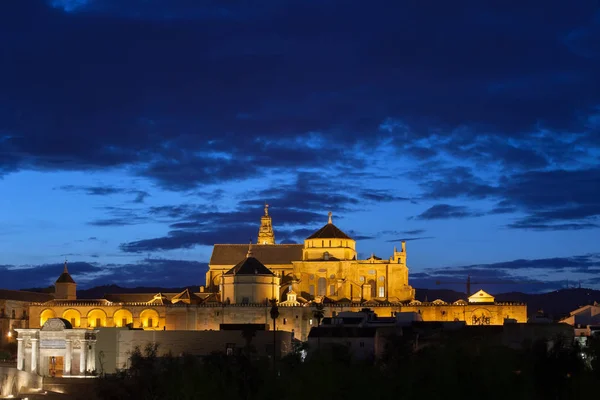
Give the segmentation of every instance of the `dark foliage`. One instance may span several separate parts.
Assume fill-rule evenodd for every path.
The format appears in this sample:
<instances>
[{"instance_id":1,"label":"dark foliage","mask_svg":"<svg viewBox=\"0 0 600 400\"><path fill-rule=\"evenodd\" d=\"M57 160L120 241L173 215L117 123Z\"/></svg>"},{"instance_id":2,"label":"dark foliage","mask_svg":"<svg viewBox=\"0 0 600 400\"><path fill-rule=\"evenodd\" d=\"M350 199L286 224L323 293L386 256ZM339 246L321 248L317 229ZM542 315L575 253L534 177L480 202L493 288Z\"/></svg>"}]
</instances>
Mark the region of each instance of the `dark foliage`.
<instances>
[{"instance_id":1,"label":"dark foliage","mask_svg":"<svg viewBox=\"0 0 600 400\"><path fill-rule=\"evenodd\" d=\"M550 346L544 342L537 342L527 346L522 350L515 350L467 337L448 337L439 345L426 346L415 352L415 342L399 337L389 339L384 356L376 364L353 360L345 346L330 347L318 351L302 362L299 353L289 355L278 361L276 375L269 360L260 358L248 350L228 356L218 352L202 359L190 356L178 357L158 357L155 344L134 351L130 359L130 368L117 374L100 378L98 391L102 399L193 399L197 398L250 399L275 399L336 398L353 399L366 398L389 399L458 398L513 399L572 399L589 398L596 390L600 375L600 343L594 340L585 351L566 343L559 338Z\"/></svg>"}]
</instances>

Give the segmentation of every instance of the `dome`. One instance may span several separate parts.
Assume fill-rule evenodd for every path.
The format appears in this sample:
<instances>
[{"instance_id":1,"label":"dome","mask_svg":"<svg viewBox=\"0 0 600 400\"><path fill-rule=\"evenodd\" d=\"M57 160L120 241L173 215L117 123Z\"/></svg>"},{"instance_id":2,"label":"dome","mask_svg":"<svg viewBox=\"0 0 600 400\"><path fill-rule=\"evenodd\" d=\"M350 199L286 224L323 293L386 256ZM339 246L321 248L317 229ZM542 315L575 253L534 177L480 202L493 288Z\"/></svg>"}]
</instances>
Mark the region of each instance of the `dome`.
<instances>
[{"instance_id":1,"label":"dome","mask_svg":"<svg viewBox=\"0 0 600 400\"><path fill-rule=\"evenodd\" d=\"M352 240L351 238L332 223L332 215L330 211L329 216L329 220L327 224L307 238L307 240L316 239L348 239Z\"/></svg>"}]
</instances>

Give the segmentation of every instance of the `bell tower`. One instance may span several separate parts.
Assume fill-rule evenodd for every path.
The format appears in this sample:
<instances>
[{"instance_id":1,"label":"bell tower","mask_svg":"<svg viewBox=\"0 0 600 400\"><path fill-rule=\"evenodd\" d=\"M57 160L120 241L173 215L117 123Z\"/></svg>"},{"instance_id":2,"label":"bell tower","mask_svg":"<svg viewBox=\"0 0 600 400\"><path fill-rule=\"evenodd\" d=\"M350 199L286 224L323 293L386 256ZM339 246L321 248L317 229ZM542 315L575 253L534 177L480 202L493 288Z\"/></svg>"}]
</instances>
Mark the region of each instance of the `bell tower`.
<instances>
[{"instance_id":1,"label":"bell tower","mask_svg":"<svg viewBox=\"0 0 600 400\"><path fill-rule=\"evenodd\" d=\"M266 245L275 244L275 239L273 230L272 225L272 220L268 213L268 209L269 205L265 204L264 210L264 214L261 218L261 225L259 229L258 236L257 244Z\"/></svg>"}]
</instances>

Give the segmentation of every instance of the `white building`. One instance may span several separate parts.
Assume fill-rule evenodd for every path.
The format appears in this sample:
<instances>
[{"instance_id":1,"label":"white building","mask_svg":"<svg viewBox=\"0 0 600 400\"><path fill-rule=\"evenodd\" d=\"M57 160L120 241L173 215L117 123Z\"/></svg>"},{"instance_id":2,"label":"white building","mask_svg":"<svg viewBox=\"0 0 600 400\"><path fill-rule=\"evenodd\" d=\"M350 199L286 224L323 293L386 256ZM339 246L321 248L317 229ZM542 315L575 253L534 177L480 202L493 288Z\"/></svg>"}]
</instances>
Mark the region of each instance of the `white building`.
<instances>
[{"instance_id":1,"label":"white building","mask_svg":"<svg viewBox=\"0 0 600 400\"><path fill-rule=\"evenodd\" d=\"M51 318L39 329L15 329L18 333L17 369L38 374L42 376L60 377L69 376L84 376L96 370L96 362L95 351L97 330L83 329L73 329L69 321L59 318Z\"/></svg>"}]
</instances>

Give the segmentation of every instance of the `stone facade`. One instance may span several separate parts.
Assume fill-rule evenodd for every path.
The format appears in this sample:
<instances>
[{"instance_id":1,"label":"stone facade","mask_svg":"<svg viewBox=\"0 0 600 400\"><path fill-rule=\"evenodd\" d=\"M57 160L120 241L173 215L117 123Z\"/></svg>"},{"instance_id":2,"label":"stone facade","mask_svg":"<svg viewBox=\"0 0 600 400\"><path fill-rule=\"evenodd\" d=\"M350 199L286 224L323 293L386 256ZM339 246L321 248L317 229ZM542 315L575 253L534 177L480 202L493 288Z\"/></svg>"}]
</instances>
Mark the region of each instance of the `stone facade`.
<instances>
[{"instance_id":1,"label":"stone facade","mask_svg":"<svg viewBox=\"0 0 600 400\"><path fill-rule=\"evenodd\" d=\"M94 329L104 327L130 327L156 331L165 330L219 330L223 324L271 324L269 299L279 300L278 330L290 332L298 339L305 341L311 328L317 324L314 314L316 303L323 304L325 317L331 317L342 311L359 311L364 308L371 308L379 316L392 316L396 313L413 312L420 314L423 321L465 321L467 325L502 325L506 319L527 323L527 309L525 304L497 303L492 296L480 290L469 298L449 304L441 300L423 303L415 300L415 290L409 285L406 246L404 242L399 250L395 248L390 258L384 259L373 255L365 260L357 260L356 242L333 224L331 214L328 223L309 237L300 245L276 245L267 207L261 221L260 236L265 244L252 245L234 244L215 244L210 261L206 284L195 294L187 290L181 293L135 294L113 294L99 300L82 300L60 299L32 304L29 309L29 328L38 328L51 318L64 318L76 329ZM69 275L66 264L60 279L72 288L75 283Z\"/></svg>"},{"instance_id":2,"label":"stone facade","mask_svg":"<svg viewBox=\"0 0 600 400\"><path fill-rule=\"evenodd\" d=\"M58 318L52 318L45 322L41 329L17 329L18 334L17 369L45 376L80 376L85 375L96 369L95 362L95 356L96 330L80 329L73 329L68 321Z\"/></svg>"}]
</instances>

